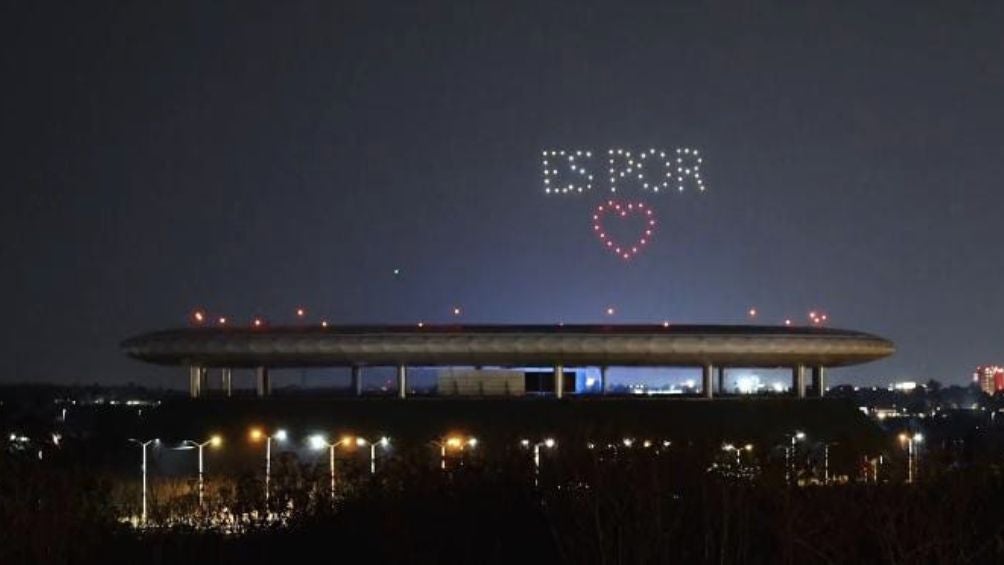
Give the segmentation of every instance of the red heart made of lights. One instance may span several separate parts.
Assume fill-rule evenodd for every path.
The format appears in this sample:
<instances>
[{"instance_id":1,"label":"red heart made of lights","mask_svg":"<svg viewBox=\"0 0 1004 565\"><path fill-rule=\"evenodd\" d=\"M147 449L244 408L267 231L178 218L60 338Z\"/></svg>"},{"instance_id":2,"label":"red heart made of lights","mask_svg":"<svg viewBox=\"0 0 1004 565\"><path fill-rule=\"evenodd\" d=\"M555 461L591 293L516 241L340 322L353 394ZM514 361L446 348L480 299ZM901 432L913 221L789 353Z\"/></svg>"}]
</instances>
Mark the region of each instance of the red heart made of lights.
<instances>
[{"instance_id":1,"label":"red heart made of lights","mask_svg":"<svg viewBox=\"0 0 1004 565\"><path fill-rule=\"evenodd\" d=\"M641 202L623 203L611 199L605 203L598 205L595 209L592 217L593 221L593 229L605 247L622 259L629 260L643 249L652 238L655 226L653 210ZM639 214L644 221L642 233L634 241L629 243L615 241L604 226L604 222L610 219L622 220Z\"/></svg>"}]
</instances>

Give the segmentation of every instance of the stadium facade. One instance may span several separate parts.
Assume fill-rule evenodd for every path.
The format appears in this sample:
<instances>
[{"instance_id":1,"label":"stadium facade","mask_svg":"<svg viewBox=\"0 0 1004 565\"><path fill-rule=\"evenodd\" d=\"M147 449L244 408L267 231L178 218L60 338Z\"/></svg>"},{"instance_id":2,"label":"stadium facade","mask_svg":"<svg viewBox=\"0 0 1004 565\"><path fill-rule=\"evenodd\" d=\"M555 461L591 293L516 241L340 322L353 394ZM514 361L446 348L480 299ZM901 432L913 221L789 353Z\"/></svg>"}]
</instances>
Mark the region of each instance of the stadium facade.
<instances>
[{"instance_id":1,"label":"stadium facade","mask_svg":"<svg viewBox=\"0 0 1004 565\"><path fill-rule=\"evenodd\" d=\"M816 327L709 325L420 325L402 326L363 326L216 328L197 327L151 332L122 342L124 353L143 362L188 367L190 396L197 399L205 391L209 370L219 370L227 394L232 393L232 369L254 369L257 395L266 397L271 392L270 368L350 367L355 394L362 394L362 371L368 367L396 367L397 393L401 399L408 395L408 369L415 367L546 367L553 371L552 392L558 399L571 392L564 377L568 368L598 367L601 375L601 391L606 391L606 375L608 367L699 367L702 373L701 394L709 399L715 395L714 377L717 371L719 391L723 390L724 368L790 368L793 393L803 399L809 390L806 375L811 373L811 390L813 397L825 394L825 368L860 364L888 356L895 351L891 341L862 332Z\"/></svg>"}]
</instances>

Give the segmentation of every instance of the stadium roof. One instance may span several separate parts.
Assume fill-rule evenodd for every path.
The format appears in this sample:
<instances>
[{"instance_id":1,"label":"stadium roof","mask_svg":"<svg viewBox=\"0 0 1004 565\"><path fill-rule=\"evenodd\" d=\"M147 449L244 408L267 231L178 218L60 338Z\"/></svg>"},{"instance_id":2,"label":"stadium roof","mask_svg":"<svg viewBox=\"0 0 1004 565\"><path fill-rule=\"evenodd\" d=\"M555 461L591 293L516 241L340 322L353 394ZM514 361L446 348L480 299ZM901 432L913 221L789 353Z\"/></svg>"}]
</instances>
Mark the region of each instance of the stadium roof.
<instances>
[{"instance_id":1,"label":"stadium roof","mask_svg":"<svg viewBox=\"0 0 1004 565\"><path fill-rule=\"evenodd\" d=\"M691 366L708 364L739 367L842 366L877 360L895 352L891 341L862 332L816 327L717 325L433 325L386 326L371 325L311 327L214 328L204 327L166 330L133 337L122 343L123 350L131 357L151 363L211 367L262 367L359 366L407 365L412 366L524 366L531 365L600 366Z\"/></svg>"}]
</instances>

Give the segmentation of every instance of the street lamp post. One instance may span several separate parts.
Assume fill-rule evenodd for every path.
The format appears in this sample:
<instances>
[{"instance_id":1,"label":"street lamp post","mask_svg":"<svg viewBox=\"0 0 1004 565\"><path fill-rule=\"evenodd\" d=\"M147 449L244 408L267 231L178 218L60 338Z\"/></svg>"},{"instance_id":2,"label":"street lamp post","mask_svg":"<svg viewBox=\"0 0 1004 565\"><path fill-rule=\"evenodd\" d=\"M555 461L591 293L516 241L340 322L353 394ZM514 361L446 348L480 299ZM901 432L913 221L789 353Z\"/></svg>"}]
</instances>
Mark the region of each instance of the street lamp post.
<instances>
[{"instance_id":1,"label":"street lamp post","mask_svg":"<svg viewBox=\"0 0 1004 565\"><path fill-rule=\"evenodd\" d=\"M793 478L797 481L797 477L794 469L795 463L794 459L796 447L797 447L796 442L803 440L805 436L804 432L798 431L789 435L790 441L790 447L785 447L785 480L786 484L790 484Z\"/></svg>"},{"instance_id":2,"label":"street lamp post","mask_svg":"<svg viewBox=\"0 0 1004 565\"><path fill-rule=\"evenodd\" d=\"M267 435L260 428L253 428L250 432L250 437L252 441L258 441L265 438L266 447L265 454L265 474L264 491L266 510L268 505L270 494L271 456L271 445L273 439L282 442L288 438L287 432L282 429L277 430L274 434Z\"/></svg>"},{"instance_id":3,"label":"street lamp post","mask_svg":"<svg viewBox=\"0 0 1004 565\"><path fill-rule=\"evenodd\" d=\"M525 439L520 442L523 447L530 447L532 444L532 448L534 467L534 486L535 488L539 486L540 465L540 448L545 447L548 449L553 449L556 445L556 441L552 438L546 438L542 441L531 444L530 440Z\"/></svg>"},{"instance_id":4,"label":"street lamp post","mask_svg":"<svg viewBox=\"0 0 1004 565\"><path fill-rule=\"evenodd\" d=\"M835 442L828 442L824 444L824 484L829 484L830 480L830 447L838 444Z\"/></svg>"},{"instance_id":5,"label":"street lamp post","mask_svg":"<svg viewBox=\"0 0 1004 565\"><path fill-rule=\"evenodd\" d=\"M200 509L204 507L204 457L203 451L206 446L219 447L222 443L222 438L218 435L214 435L208 440L201 443L191 440L186 440L182 442L184 447L197 449L198 453L198 502Z\"/></svg>"},{"instance_id":6,"label":"street lamp post","mask_svg":"<svg viewBox=\"0 0 1004 565\"><path fill-rule=\"evenodd\" d=\"M142 474L142 499L141 524L145 526L147 522L147 462L147 447L152 444L157 445L161 442L158 438L145 441L141 441L136 439L130 439L129 441L141 446L142 450L142 462L141 466Z\"/></svg>"},{"instance_id":7,"label":"street lamp post","mask_svg":"<svg viewBox=\"0 0 1004 565\"><path fill-rule=\"evenodd\" d=\"M351 436L345 436L336 442L329 444L322 434L316 434L310 437L310 447L316 450L320 450L327 449L327 466L329 477L329 485L331 500L334 500L334 450L340 446L345 446L347 449L353 446L361 448L369 444L369 474L375 473L376 467L374 459L376 456L376 446L387 447L392 441L387 438L382 438L378 441L370 443L362 438L355 438Z\"/></svg>"},{"instance_id":8,"label":"street lamp post","mask_svg":"<svg viewBox=\"0 0 1004 565\"><path fill-rule=\"evenodd\" d=\"M908 453L908 477L907 482L912 484L915 480L916 468L916 455L915 444L920 444L923 440L923 435L920 433L909 434L905 433L900 433L899 440L907 446Z\"/></svg>"},{"instance_id":9,"label":"street lamp post","mask_svg":"<svg viewBox=\"0 0 1004 565\"><path fill-rule=\"evenodd\" d=\"M439 447L440 453L440 469L445 472L447 468L446 461L447 452L450 448L458 450L462 453L466 446L473 448L477 446L478 440L474 437L450 436L438 441L430 441L431 444Z\"/></svg>"},{"instance_id":10,"label":"street lamp post","mask_svg":"<svg viewBox=\"0 0 1004 565\"><path fill-rule=\"evenodd\" d=\"M724 444L722 449L727 452L734 452L736 460L735 462L738 472L738 468L741 467L741 453L744 451L748 452L752 452L754 446L748 443L742 446L736 446L732 444Z\"/></svg>"},{"instance_id":11,"label":"street lamp post","mask_svg":"<svg viewBox=\"0 0 1004 565\"><path fill-rule=\"evenodd\" d=\"M390 442L389 438L383 435L378 441L372 441L362 440L370 445L370 473L371 475L375 474L376 468L376 448L379 446L385 449L389 446Z\"/></svg>"}]
</instances>

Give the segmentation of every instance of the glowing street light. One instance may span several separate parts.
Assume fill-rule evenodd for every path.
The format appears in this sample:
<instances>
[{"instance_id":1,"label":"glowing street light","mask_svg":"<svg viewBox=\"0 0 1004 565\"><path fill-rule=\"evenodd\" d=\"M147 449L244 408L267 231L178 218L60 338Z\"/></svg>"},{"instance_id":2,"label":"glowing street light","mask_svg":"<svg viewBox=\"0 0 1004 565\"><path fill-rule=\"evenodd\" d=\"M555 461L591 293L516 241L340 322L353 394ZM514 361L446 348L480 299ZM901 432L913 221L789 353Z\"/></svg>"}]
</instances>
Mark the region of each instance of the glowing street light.
<instances>
[{"instance_id":1,"label":"glowing street light","mask_svg":"<svg viewBox=\"0 0 1004 565\"><path fill-rule=\"evenodd\" d=\"M204 464L203 451L206 446L211 446L218 449L222 444L222 438L218 435L214 435L209 439L201 443L191 440L186 440L182 442L182 449L198 449L198 502L200 509L203 508L204 498Z\"/></svg>"},{"instance_id":2,"label":"glowing street light","mask_svg":"<svg viewBox=\"0 0 1004 565\"><path fill-rule=\"evenodd\" d=\"M145 526L147 522L147 462L147 447L152 444L159 445L160 439L153 439L145 441L130 438L129 441L142 447L142 463L141 467L142 473L142 501L141 524Z\"/></svg>"},{"instance_id":3,"label":"glowing street light","mask_svg":"<svg viewBox=\"0 0 1004 565\"><path fill-rule=\"evenodd\" d=\"M749 453L753 451L754 447L752 444L748 443L742 446L736 446L730 443L728 443L723 445L722 450L728 452L734 452L736 459L736 465L738 468L741 464L741 455L744 450Z\"/></svg>"},{"instance_id":4,"label":"glowing street light","mask_svg":"<svg viewBox=\"0 0 1004 565\"><path fill-rule=\"evenodd\" d=\"M794 467L795 463L794 458L796 447L796 442L804 440L806 436L803 431L797 431L788 436L790 439L790 447L785 447L785 480L786 484L791 484L792 479L795 478L795 471Z\"/></svg>"},{"instance_id":5,"label":"glowing street light","mask_svg":"<svg viewBox=\"0 0 1004 565\"><path fill-rule=\"evenodd\" d=\"M750 308L747 313L749 318L756 318L758 312L756 308Z\"/></svg>"},{"instance_id":6,"label":"glowing street light","mask_svg":"<svg viewBox=\"0 0 1004 565\"><path fill-rule=\"evenodd\" d=\"M295 311L296 316L297 318L302 320L306 315L306 310L302 307L297 307Z\"/></svg>"},{"instance_id":7,"label":"glowing street light","mask_svg":"<svg viewBox=\"0 0 1004 565\"><path fill-rule=\"evenodd\" d=\"M906 446L908 451L908 483L913 483L915 479L916 468L917 464L916 459L917 454L915 449L915 445L923 442L923 435L920 433L909 434L905 433L900 433L899 438L900 442Z\"/></svg>"},{"instance_id":8,"label":"glowing street light","mask_svg":"<svg viewBox=\"0 0 1004 565\"><path fill-rule=\"evenodd\" d=\"M440 448L440 469L446 471L446 461L447 451L451 449L459 451L461 454L466 447L475 448L479 441L474 437L470 436L466 437L458 435L446 437L439 441L432 441L431 444Z\"/></svg>"},{"instance_id":9,"label":"glowing street light","mask_svg":"<svg viewBox=\"0 0 1004 565\"><path fill-rule=\"evenodd\" d=\"M539 486L540 465L540 448L544 447L548 449L553 449L556 445L556 441L552 438L549 437L540 442L532 443L528 439L524 439L520 442L522 446L528 448L532 445L532 449L534 466L534 486L535 488Z\"/></svg>"},{"instance_id":10,"label":"glowing street light","mask_svg":"<svg viewBox=\"0 0 1004 565\"><path fill-rule=\"evenodd\" d=\"M202 325L206 319L206 315L204 311L200 309L196 309L198 310L193 311L191 316L193 322L197 325Z\"/></svg>"},{"instance_id":11,"label":"glowing street light","mask_svg":"<svg viewBox=\"0 0 1004 565\"><path fill-rule=\"evenodd\" d=\"M250 441L257 442L264 439L266 444L265 457L265 497L266 511L268 503L270 492L271 445L273 440L283 442L289 438L286 430L280 429L268 436L261 428L252 428L249 432Z\"/></svg>"},{"instance_id":12,"label":"glowing street light","mask_svg":"<svg viewBox=\"0 0 1004 565\"><path fill-rule=\"evenodd\" d=\"M390 444L390 438L383 436L375 441L370 441L360 438L365 446L368 442L370 449L370 473L371 475L375 474L376 468L376 449L378 446L386 450Z\"/></svg>"},{"instance_id":13,"label":"glowing street light","mask_svg":"<svg viewBox=\"0 0 1004 565\"><path fill-rule=\"evenodd\" d=\"M451 312L454 317L459 317L462 313L462 309L458 306L456 306L452 308Z\"/></svg>"},{"instance_id":14,"label":"glowing street light","mask_svg":"<svg viewBox=\"0 0 1004 565\"><path fill-rule=\"evenodd\" d=\"M312 449L319 450L327 448L329 452L330 496L332 500L335 498L335 452L336 448L343 445L350 446L361 438L354 438L351 436L344 436L338 441L332 443L328 443L325 436L321 434L314 434L307 439Z\"/></svg>"}]
</instances>

